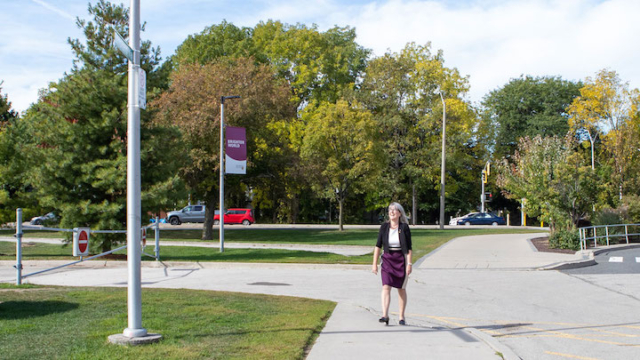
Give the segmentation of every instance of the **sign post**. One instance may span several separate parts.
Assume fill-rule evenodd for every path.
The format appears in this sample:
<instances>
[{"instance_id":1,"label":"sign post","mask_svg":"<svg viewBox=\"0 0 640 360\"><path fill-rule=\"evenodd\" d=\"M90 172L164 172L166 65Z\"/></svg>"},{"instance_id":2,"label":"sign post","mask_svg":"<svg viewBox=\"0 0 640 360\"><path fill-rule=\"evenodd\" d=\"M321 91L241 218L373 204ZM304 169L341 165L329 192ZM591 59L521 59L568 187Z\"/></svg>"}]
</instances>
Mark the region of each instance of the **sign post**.
<instances>
[{"instance_id":1,"label":"sign post","mask_svg":"<svg viewBox=\"0 0 640 360\"><path fill-rule=\"evenodd\" d=\"M240 98L240 96L221 96L221 107L220 130L220 161L219 172L220 176L219 209L219 230L220 252L224 252L224 217L225 213L224 208L224 175L225 171L224 162L225 157L224 140L224 104L226 99L231 99Z\"/></svg>"},{"instance_id":2,"label":"sign post","mask_svg":"<svg viewBox=\"0 0 640 360\"><path fill-rule=\"evenodd\" d=\"M17 262L15 267L16 269L16 285L22 285L22 268L23 270L22 261L22 245L21 243L23 235L22 230L22 208L18 208L16 211L16 235L15 233L16 241L16 256Z\"/></svg>"}]
</instances>

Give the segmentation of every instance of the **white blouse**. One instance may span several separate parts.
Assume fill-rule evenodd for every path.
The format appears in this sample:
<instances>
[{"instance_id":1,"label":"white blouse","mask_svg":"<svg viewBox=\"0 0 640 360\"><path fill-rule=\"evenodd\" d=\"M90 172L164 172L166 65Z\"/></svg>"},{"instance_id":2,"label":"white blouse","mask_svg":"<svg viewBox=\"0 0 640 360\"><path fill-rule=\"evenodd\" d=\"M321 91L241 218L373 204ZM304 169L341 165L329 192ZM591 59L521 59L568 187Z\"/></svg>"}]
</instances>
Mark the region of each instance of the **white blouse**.
<instances>
[{"instance_id":1,"label":"white blouse","mask_svg":"<svg viewBox=\"0 0 640 360\"><path fill-rule=\"evenodd\" d=\"M401 246L399 238L399 227L395 229L389 229L389 236L388 241L389 247L396 248L401 247Z\"/></svg>"}]
</instances>

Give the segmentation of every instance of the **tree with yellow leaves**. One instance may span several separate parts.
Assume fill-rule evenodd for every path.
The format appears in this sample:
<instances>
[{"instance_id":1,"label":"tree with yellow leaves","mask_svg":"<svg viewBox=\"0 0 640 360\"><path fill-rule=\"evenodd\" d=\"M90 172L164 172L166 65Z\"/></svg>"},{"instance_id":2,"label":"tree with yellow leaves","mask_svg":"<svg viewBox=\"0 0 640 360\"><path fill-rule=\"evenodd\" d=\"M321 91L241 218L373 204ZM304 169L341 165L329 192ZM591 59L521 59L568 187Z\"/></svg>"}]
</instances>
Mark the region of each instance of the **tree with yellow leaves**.
<instances>
[{"instance_id":1,"label":"tree with yellow leaves","mask_svg":"<svg viewBox=\"0 0 640 360\"><path fill-rule=\"evenodd\" d=\"M630 176L629 171L633 162L638 162L640 154L637 150L637 141L639 116L638 115L638 105L640 101L640 92L636 89L630 90L628 83L622 81L615 71L604 69L599 71L594 79L587 78L585 84L580 90L580 96L576 98L568 108L569 117L569 124L572 130L587 132L591 136L597 132L602 133L604 148L612 162L615 178L611 180L617 184L620 200L622 198L627 180Z\"/></svg>"}]
</instances>

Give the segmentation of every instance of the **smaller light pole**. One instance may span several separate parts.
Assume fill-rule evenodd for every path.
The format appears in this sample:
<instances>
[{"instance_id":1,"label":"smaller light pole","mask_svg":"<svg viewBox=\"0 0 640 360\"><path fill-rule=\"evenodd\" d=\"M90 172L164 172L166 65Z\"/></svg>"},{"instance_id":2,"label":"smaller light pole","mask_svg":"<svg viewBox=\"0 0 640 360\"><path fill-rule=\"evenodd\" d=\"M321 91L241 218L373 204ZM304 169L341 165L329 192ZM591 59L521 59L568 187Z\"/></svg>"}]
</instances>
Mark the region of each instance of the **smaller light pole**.
<instances>
[{"instance_id":1,"label":"smaller light pole","mask_svg":"<svg viewBox=\"0 0 640 360\"><path fill-rule=\"evenodd\" d=\"M442 123L442 144L441 167L441 186L440 207L440 211L439 228L444 230L445 212L445 180L446 164L445 160L446 138L446 106L444 98L441 91L438 92L441 98L443 108Z\"/></svg>"},{"instance_id":2,"label":"smaller light pole","mask_svg":"<svg viewBox=\"0 0 640 360\"><path fill-rule=\"evenodd\" d=\"M587 134L589 138L591 146L591 162L592 170L595 170L594 155L594 141L590 133L590 131L587 131Z\"/></svg>"},{"instance_id":3,"label":"smaller light pole","mask_svg":"<svg viewBox=\"0 0 640 360\"><path fill-rule=\"evenodd\" d=\"M240 96L221 96L221 108L220 131L220 178L219 211L219 230L220 252L224 252L224 170L224 159L225 155L224 148L224 103L226 99L233 99L240 98Z\"/></svg>"}]
</instances>

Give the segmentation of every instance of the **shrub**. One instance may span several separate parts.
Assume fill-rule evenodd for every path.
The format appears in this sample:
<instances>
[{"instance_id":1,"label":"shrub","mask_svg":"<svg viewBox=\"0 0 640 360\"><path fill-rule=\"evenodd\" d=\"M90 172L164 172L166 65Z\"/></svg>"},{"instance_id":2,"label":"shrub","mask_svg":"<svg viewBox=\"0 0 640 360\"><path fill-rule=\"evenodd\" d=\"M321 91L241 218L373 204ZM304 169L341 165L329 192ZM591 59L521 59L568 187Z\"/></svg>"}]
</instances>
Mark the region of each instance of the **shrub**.
<instances>
[{"instance_id":1,"label":"shrub","mask_svg":"<svg viewBox=\"0 0 640 360\"><path fill-rule=\"evenodd\" d=\"M625 210L626 215L625 222L628 223L640 223L640 196L636 195L627 195L623 197L622 203Z\"/></svg>"},{"instance_id":2,"label":"shrub","mask_svg":"<svg viewBox=\"0 0 640 360\"><path fill-rule=\"evenodd\" d=\"M551 234L549 238L549 244L550 248L580 250L580 243L578 231L575 229L558 229Z\"/></svg>"},{"instance_id":3,"label":"shrub","mask_svg":"<svg viewBox=\"0 0 640 360\"><path fill-rule=\"evenodd\" d=\"M624 219L625 211L622 209L618 209L606 208L596 213L592 221L593 225L608 225L621 224L625 223Z\"/></svg>"}]
</instances>

